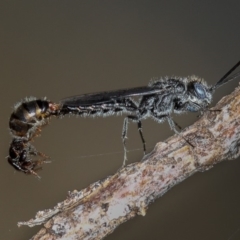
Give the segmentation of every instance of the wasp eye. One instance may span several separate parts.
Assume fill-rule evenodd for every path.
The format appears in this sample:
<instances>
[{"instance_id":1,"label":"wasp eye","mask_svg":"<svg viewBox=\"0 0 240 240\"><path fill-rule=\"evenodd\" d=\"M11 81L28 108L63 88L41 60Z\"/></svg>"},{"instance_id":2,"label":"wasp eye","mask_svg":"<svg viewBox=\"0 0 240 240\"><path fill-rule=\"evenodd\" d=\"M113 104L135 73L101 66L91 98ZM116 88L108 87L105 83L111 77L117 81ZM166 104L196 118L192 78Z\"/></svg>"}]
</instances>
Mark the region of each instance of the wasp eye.
<instances>
[{"instance_id":1,"label":"wasp eye","mask_svg":"<svg viewBox=\"0 0 240 240\"><path fill-rule=\"evenodd\" d=\"M190 92L192 92L197 98L201 99L205 99L207 97L206 93L206 89L205 88L202 84L197 82L193 82L189 87Z\"/></svg>"}]
</instances>

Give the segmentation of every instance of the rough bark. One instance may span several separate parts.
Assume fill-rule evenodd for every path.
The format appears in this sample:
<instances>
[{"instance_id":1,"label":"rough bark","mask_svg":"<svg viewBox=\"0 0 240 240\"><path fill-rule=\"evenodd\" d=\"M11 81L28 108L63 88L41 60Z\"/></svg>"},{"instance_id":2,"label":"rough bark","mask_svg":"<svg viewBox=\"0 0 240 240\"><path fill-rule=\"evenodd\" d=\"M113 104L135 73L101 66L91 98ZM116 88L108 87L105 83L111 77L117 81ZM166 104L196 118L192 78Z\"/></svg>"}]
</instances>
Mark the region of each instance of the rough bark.
<instances>
[{"instance_id":1,"label":"rough bark","mask_svg":"<svg viewBox=\"0 0 240 240\"><path fill-rule=\"evenodd\" d=\"M204 171L210 169L216 164L226 159L230 160L239 156L240 133L240 88L237 88L232 94L225 97L213 108L205 113L197 122L183 131L181 135L194 146L189 145L181 136L176 135L163 142L158 143L152 152L146 156L142 161L127 166L119 171L114 175L93 184L79 192L77 191L71 192L65 201L57 204L52 210L47 210L38 212L35 218L27 222L18 222L19 226L24 225L33 226L45 223L44 226L32 239L85 239L101 239L113 232L116 227L137 215L145 215L149 204L165 193L172 187L198 171Z\"/></svg>"}]
</instances>

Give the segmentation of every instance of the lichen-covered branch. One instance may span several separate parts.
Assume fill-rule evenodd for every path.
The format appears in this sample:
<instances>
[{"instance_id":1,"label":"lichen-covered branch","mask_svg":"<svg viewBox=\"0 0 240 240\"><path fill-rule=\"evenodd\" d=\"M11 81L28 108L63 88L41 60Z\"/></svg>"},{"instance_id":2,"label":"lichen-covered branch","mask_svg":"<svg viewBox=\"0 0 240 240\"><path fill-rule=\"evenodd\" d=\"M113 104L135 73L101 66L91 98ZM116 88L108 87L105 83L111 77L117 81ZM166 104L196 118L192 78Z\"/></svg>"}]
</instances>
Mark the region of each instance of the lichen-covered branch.
<instances>
[{"instance_id":1,"label":"lichen-covered branch","mask_svg":"<svg viewBox=\"0 0 240 240\"><path fill-rule=\"evenodd\" d=\"M114 175L93 184L80 192L76 191L69 194L68 198L64 202L58 203L54 209L38 212L35 218L27 222L20 222L18 226L25 225L32 226L44 223L44 227L31 239L90 239L101 239L113 232L116 227L137 215L145 215L149 204L161 196L169 189L193 174L198 171L205 171L212 167L217 163L225 159L232 159L239 156L240 132L240 88L238 88L230 95L225 97L213 108L205 113L202 118L182 132L183 137L175 135L164 142L158 143L152 152L144 157L142 161L127 166L119 171ZM184 139L190 142L193 146L189 145Z\"/></svg>"}]
</instances>

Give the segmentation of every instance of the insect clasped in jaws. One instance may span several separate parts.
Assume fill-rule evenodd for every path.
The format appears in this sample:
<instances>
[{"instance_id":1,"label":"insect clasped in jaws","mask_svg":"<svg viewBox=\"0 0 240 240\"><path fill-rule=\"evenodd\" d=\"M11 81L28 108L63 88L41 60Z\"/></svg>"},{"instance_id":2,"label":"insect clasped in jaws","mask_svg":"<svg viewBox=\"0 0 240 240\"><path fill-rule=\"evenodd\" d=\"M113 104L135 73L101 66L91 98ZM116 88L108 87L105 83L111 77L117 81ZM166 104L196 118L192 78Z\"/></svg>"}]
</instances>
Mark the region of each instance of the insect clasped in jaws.
<instances>
[{"instance_id":1,"label":"insect clasped in jaws","mask_svg":"<svg viewBox=\"0 0 240 240\"><path fill-rule=\"evenodd\" d=\"M17 170L29 174L37 175L36 170L40 168L42 164L46 162L46 156L35 149L30 143L34 137L40 135L41 129L45 124L46 126L52 116L63 116L69 114L87 117L103 117L121 114L123 113L127 115L124 119L123 125L122 136L124 151L124 156L123 167L127 159L126 140L129 120L137 124L138 129L143 146L144 154L146 150L145 142L142 131L142 120L149 117L160 123L167 120L171 128L176 134L180 134L177 129L171 115L173 113L180 114L186 112L203 112L207 110L212 100L212 96L217 88L240 76L240 72L229 75L240 65L240 61L229 70L214 86L210 87L201 79L195 76L183 78L179 77L165 78L150 82L148 86L126 89L80 95L62 99L58 104L45 99L28 98L16 105L10 118L9 125L13 137L9 151L8 162ZM134 101L132 97L139 97L139 101ZM33 156L42 158L37 160L33 160Z\"/></svg>"}]
</instances>

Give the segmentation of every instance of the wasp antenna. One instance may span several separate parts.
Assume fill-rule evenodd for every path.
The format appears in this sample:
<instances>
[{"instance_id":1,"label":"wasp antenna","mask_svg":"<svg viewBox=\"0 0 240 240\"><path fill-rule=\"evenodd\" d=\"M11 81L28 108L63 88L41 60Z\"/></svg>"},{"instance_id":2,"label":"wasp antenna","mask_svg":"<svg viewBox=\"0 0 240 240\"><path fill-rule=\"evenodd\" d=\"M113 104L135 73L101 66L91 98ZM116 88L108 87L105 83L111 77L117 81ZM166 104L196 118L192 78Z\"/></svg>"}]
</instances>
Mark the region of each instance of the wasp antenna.
<instances>
[{"instance_id":1,"label":"wasp antenna","mask_svg":"<svg viewBox=\"0 0 240 240\"><path fill-rule=\"evenodd\" d=\"M229 77L228 76L236 69L240 66L240 60L239 62L236 63L238 64L235 64L222 78L209 90L213 91L221 86L234 79L238 77L239 75L240 77L240 71L233 75Z\"/></svg>"}]
</instances>

